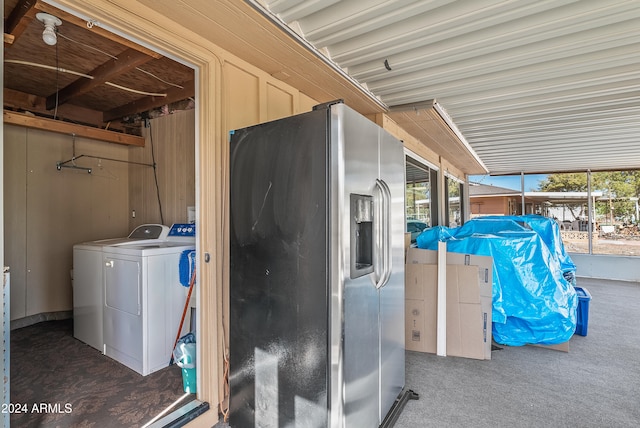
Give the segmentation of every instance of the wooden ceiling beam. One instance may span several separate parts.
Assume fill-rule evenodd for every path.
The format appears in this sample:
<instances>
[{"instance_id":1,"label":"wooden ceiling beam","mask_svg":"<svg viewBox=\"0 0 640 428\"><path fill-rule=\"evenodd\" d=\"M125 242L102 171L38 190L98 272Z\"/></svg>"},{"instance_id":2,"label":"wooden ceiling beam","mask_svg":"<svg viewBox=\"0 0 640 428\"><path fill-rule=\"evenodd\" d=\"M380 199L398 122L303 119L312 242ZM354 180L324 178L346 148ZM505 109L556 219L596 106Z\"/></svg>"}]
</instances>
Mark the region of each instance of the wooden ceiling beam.
<instances>
[{"instance_id":1,"label":"wooden ceiling beam","mask_svg":"<svg viewBox=\"0 0 640 428\"><path fill-rule=\"evenodd\" d=\"M14 39L20 36L35 17L37 11L35 7L39 0L20 0L6 19L4 29L5 34L13 35ZM6 42L6 35L5 37L5 44Z\"/></svg>"},{"instance_id":2,"label":"wooden ceiling beam","mask_svg":"<svg viewBox=\"0 0 640 428\"><path fill-rule=\"evenodd\" d=\"M80 78L58 92L47 97L46 102L47 109L52 109L57 105L59 106L67 102L71 99L89 91L98 86L119 75L127 72L153 59L153 58L137 50L129 49L118 56L118 59L111 59L99 66L88 74L94 79Z\"/></svg>"},{"instance_id":3,"label":"wooden ceiling beam","mask_svg":"<svg viewBox=\"0 0 640 428\"><path fill-rule=\"evenodd\" d=\"M4 107L16 110L22 110L35 113L41 115L53 116L52 112L46 108L46 98L14 90L8 88L4 88ZM100 128L103 124L103 112L68 104L59 107L56 115L59 120L67 120L78 123L86 124Z\"/></svg>"},{"instance_id":4,"label":"wooden ceiling beam","mask_svg":"<svg viewBox=\"0 0 640 428\"><path fill-rule=\"evenodd\" d=\"M48 131L78 136L112 143L144 147L145 143L144 137L137 136L99 129L88 126L79 125L66 122L27 115L4 110L4 124L10 124Z\"/></svg>"},{"instance_id":5,"label":"wooden ceiling beam","mask_svg":"<svg viewBox=\"0 0 640 428\"><path fill-rule=\"evenodd\" d=\"M104 112L103 121L107 122L127 116L136 114L140 112L147 111L164 105L194 97L195 93L195 84L193 80L182 84L184 88L171 87L163 91L168 95L165 97L159 97L151 96L145 97L109 111Z\"/></svg>"}]
</instances>

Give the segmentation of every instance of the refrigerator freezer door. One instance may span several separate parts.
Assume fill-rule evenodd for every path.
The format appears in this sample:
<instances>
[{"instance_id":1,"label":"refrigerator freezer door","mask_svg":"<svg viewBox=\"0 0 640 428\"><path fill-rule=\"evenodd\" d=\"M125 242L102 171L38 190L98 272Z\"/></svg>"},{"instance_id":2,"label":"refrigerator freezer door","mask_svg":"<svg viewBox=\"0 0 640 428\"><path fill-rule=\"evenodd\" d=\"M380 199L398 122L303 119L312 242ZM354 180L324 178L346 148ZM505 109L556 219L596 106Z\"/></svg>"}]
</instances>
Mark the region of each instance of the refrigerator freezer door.
<instances>
[{"instance_id":1,"label":"refrigerator freezer door","mask_svg":"<svg viewBox=\"0 0 640 428\"><path fill-rule=\"evenodd\" d=\"M327 111L316 111L236 131L231 139L230 178L230 406L230 425L234 427L274 427L295 426L326 427L328 416L328 319L329 315L328 274L328 198Z\"/></svg>"}]
</instances>

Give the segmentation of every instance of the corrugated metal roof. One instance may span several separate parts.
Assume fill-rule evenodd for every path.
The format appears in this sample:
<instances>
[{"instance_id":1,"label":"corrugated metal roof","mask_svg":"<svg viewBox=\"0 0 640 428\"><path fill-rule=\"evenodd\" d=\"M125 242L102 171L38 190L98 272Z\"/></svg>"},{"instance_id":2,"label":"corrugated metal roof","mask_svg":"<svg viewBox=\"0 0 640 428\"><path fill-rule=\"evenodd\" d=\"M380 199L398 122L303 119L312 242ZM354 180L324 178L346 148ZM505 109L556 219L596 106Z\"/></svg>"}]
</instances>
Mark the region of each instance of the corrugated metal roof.
<instances>
[{"instance_id":1,"label":"corrugated metal roof","mask_svg":"<svg viewBox=\"0 0 640 428\"><path fill-rule=\"evenodd\" d=\"M524 1L472 0L260 0L264 6L374 94L389 107L435 99L446 111L469 144L492 174L640 168L640 1L607 0L581 1L554 0Z\"/></svg>"}]
</instances>

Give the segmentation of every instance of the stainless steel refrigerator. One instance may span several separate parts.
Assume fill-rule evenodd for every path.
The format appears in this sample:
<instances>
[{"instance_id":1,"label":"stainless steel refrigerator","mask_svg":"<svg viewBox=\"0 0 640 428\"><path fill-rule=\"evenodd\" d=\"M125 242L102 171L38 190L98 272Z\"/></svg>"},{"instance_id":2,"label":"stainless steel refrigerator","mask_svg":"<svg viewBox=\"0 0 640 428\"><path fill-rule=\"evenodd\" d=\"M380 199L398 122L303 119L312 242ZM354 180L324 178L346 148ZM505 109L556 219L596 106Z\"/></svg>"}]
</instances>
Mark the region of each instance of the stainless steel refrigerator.
<instances>
[{"instance_id":1,"label":"stainless steel refrigerator","mask_svg":"<svg viewBox=\"0 0 640 428\"><path fill-rule=\"evenodd\" d=\"M404 154L402 144L380 127L342 103L322 105L309 112L231 132L230 145L230 425L235 428L252 427L379 427L405 385L404 329Z\"/></svg>"}]
</instances>

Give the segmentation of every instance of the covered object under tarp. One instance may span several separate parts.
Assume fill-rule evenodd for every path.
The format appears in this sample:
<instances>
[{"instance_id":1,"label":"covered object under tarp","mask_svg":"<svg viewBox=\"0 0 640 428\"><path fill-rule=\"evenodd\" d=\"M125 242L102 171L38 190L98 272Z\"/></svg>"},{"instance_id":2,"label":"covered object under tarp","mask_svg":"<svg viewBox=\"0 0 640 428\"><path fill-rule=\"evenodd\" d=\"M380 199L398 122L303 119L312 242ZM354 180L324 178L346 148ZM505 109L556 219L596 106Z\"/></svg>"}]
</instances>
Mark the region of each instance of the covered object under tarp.
<instances>
[{"instance_id":1,"label":"covered object under tarp","mask_svg":"<svg viewBox=\"0 0 640 428\"><path fill-rule=\"evenodd\" d=\"M540 216L529 215L525 216L504 216L480 217L466 222L462 227L450 228L439 226L428 229L417 237L417 247L436 251L438 241L447 242L447 251L458 253L473 254L493 257L493 338L497 343L513 346L529 344L540 344L549 345L563 343L570 339L576 329L576 314L578 299L572 283L575 273L575 266L564 249L557 224L553 220Z\"/></svg>"}]
</instances>

